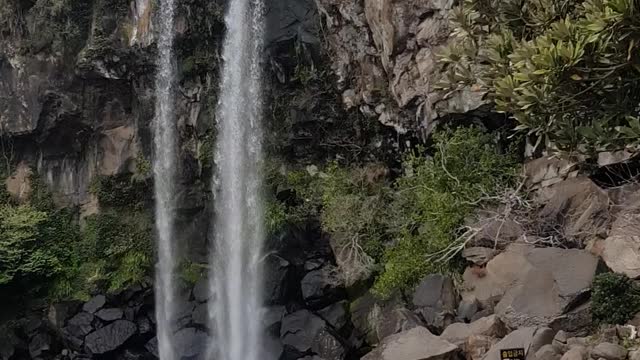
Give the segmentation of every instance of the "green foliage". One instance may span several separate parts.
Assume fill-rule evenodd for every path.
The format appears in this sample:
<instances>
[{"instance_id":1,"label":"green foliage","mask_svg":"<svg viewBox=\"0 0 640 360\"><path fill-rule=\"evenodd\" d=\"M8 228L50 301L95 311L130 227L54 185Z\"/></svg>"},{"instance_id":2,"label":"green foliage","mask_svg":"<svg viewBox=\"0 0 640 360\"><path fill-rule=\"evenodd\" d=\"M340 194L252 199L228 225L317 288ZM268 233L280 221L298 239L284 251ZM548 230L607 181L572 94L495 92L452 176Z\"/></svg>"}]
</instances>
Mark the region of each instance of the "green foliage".
<instances>
[{"instance_id":1,"label":"green foliage","mask_svg":"<svg viewBox=\"0 0 640 360\"><path fill-rule=\"evenodd\" d=\"M446 131L435 135L432 158L414 152L406 157L404 172L393 184L389 181L387 167L377 164L348 168L332 163L321 170L313 168L286 171L280 168L270 171L268 180L281 200L273 199L267 209L267 226L272 232L287 224L295 224L319 218L324 231L330 234L338 263L347 283L366 278L372 273L379 272L374 289L385 298L396 290L409 288L430 272L457 272L456 259L440 258L442 251L458 244L459 231L465 218L485 199L510 186L516 175L516 162L511 155L501 153L492 135L475 128L462 128L454 131Z\"/></svg>"},{"instance_id":2,"label":"green foliage","mask_svg":"<svg viewBox=\"0 0 640 360\"><path fill-rule=\"evenodd\" d=\"M144 157L143 153L139 153L136 157L135 162L135 172L132 177L132 181L138 183L143 182L151 175L152 169L152 165L150 161Z\"/></svg>"},{"instance_id":3,"label":"green foliage","mask_svg":"<svg viewBox=\"0 0 640 360\"><path fill-rule=\"evenodd\" d=\"M322 192L320 175L315 172L306 169L286 170L277 166L277 164L271 164L267 169L267 175L266 182L272 188L272 192L276 194L288 194L286 199L268 199L266 206L266 214L267 230L273 232L277 231L286 224L299 224L320 216L320 208L322 204Z\"/></svg>"},{"instance_id":4,"label":"green foliage","mask_svg":"<svg viewBox=\"0 0 640 360\"><path fill-rule=\"evenodd\" d=\"M623 324L632 318L640 309L640 290L633 284L632 280L622 274L612 273L603 273L596 276L593 283L591 312L595 321L608 324Z\"/></svg>"},{"instance_id":5,"label":"green foliage","mask_svg":"<svg viewBox=\"0 0 640 360\"><path fill-rule=\"evenodd\" d=\"M463 86L473 85L486 89L493 99L498 110L511 114L520 124L518 128L538 138L540 143L562 150L588 151L594 149L613 149L638 144L640 133L637 104L640 100L639 76L640 68L638 3L634 0L505 0L466 0L454 13L452 20L455 27L453 43L440 53L440 62L446 66L447 71L439 86L445 93L455 92Z\"/></svg>"},{"instance_id":6,"label":"green foliage","mask_svg":"<svg viewBox=\"0 0 640 360\"><path fill-rule=\"evenodd\" d=\"M26 17L30 34L29 38L23 41L23 52L27 54L38 53L45 50L67 54L75 54L81 49L88 34L91 15L91 2L80 0L37 0L33 6L29 8Z\"/></svg>"},{"instance_id":7,"label":"green foliage","mask_svg":"<svg viewBox=\"0 0 640 360\"><path fill-rule=\"evenodd\" d=\"M178 273L181 279L185 282L191 286L195 285L198 280L203 277L207 270L206 265L201 264L190 261L186 259L180 263L178 267Z\"/></svg>"},{"instance_id":8,"label":"green foliage","mask_svg":"<svg viewBox=\"0 0 640 360\"><path fill-rule=\"evenodd\" d=\"M430 158L410 154L405 161L405 173L396 183L393 200L387 210L386 216L389 232L397 245L386 248L384 256L384 271L376 281L375 289L381 296L389 296L394 290L411 287L429 272L452 272L454 264L446 259L441 261L437 254L456 243L458 231L464 220L479 203L482 199L490 196L500 189L508 187L515 176L515 161L507 154L501 154L490 135L473 128L466 128L435 135L435 154Z\"/></svg>"},{"instance_id":9,"label":"green foliage","mask_svg":"<svg viewBox=\"0 0 640 360\"><path fill-rule=\"evenodd\" d=\"M47 219L47 214L37 210L30 206L2 206L0 210L0 285L5 285L17 278L34 279L54 275L61 270L59 260L49 251L42 248L44 240L40 235L40 228Z\"/></svg>"},{"instance_id":10,"label":"green foliage","mask_svg":"<svg viewBox=\"0 0 640 360\"><path fill-rule=\"evenodd\" d=\"M146 180L133 177L126 175L121 175L117 176L100 176L95 178L91 185L91 192L96 195L99 201L102 206L117 207L142 208L149 199L149 191L150 185Z\"/></svg>"},{"instance_id":11,"label":"green foliage","mask_svg":"<svg viewBox=\"0 0 640 360\"><path fill-rule=\"evenodd\" d=\"M101 275L94 278L92 282L105 281L108 289L114 291L121 289L128 285L143 281L148 274L152 262L153 246L151 236L153 229L150 217L146 214L138 211L130 212L123 209L105 211L87 218L82 242L84 262L97 262L102 264Z\"/></svg>"}]
</instances>

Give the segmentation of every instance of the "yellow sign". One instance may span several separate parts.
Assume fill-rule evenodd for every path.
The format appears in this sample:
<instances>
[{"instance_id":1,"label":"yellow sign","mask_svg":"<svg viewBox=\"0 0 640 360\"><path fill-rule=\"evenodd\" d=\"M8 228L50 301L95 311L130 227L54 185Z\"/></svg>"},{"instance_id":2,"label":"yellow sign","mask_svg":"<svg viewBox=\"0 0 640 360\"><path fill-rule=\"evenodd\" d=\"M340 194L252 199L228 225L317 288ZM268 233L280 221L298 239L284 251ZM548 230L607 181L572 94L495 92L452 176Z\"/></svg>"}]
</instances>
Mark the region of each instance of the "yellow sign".
<instances>
[{"instance_id":1,"label":"yellow sign","mask_svg":"<svg viewBox=\"0 0 640 360\"><path fill-rule=\"evenodd\" d=\"M501 354L500 360L525 360L525 350L522 348L517 348L513 349L507 349L501 350L500 356Z\"/></svg>"}]
</instances>

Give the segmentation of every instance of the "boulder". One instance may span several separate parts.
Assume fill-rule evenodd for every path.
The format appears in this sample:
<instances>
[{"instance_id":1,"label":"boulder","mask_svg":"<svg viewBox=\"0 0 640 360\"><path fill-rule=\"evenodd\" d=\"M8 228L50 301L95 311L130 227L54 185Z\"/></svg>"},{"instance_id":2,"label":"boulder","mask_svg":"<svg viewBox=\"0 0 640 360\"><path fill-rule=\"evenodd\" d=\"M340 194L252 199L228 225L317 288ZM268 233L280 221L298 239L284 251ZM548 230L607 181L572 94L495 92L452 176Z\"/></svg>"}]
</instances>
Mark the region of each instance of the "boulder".
<instances>
[{"instance_id":1,"label":"boulder","mask_svg":"<svg viewBox=\"0 0 640 360\"><path fill-rule=\"evenodd\" d=\"M543 188L560 182L568 178L574 177L578 174L576 171L578 164L574 162L554 156L546 156L525 163L524 172L527 187L532 188Z\"/></svg>"},{"instance_id":2,"label":"boulder","mask_svg":"<svg viewBox=\"0 0 640 360\"><path fill-rule=\"evenodd\" d=\"M623 347L619 345L607 342L599 344L595 346L591 352L591 358L596 359L602 358L608 360L623 360L627 358L628 351Z\"/></svg>"},{"instance_id":3,"label":"boulder","mask_svg":"<svg viewBox=\"0 0 640 360\"><path fill-rule=\"evenodd\" d=\"M326 266L322 268L307 273L301 281L302 296L308 306L312 308L322 308L338 300L343 291L342 283L337 272L337 269L332 266Z\"/></svg>"},{"instance_id":4,"label":"boulder","mask_svg":"<svg viewBox=\"0 0 640 360\"><path fill-rule=\"evenodd\" d=\"M123 312L121 309L117 308L111 308L107 309L102 309L96 312L95 315L98 318L104 321L109 322L120 319L123 317Z\"/></svg>"},{"instance_id":5,"label":"boulder","mask_svg":"<svg viewBox=\"0 0 640 360\"><path fill-rule=\"evenodd\" d=\"M282 320L285 315L287 311L285 306L273 306L266 309L262 318L264 327L267 331L276 335L279 337Z\"/></svg>"},{"instance_id":6,"label":"boulder","mask_svg":"<svg viewBox=\"0 0 640 360\"><path fill-rule=\"evenodd\" d=\"M134 335L136 334L137 328L134 323L126 320L118 320L87 335L85 339L85 346L88 352L95 354L103 354L117 349L121 346Z\"/></svg>"},{"instance_id":7,"label":"boulder","mask_svg":"<svg viewBox=\"0 0 640 360\"><path fill-rule=\"evenodd\" d=\"M193 287L192 292L194 299L198 302L206 302L211 296L208 277L201 277L196 283Z\"/></svg>"},{"instance_id":8,"label":"boulder","mask_svg":"<svg viewBox=\"0 0 640 360\"><path fill-rule=\"evenodd\" d=\"M492 258L496 255L497 251L491 248L485 247L470 247L466 248L462 251L462 255L467 261L477 265L482 266L489 262ZM500 238L503 238L504 233L501 232ZM515 238L519 237L522 232L521 233Z\"/></svg>"},{"instance_id":9,"label":"boulder","mask_svg":"<svg viewBox=\"0 0 640 360\"><path fill-rule=\"evenodd\" d=\"M136 318L135 322L138 328L138 332L143 335L149 334L153 331L155 331L155 329L149 318L143 315Z\"/></svg>"},{"instance_id":10,"label":"boulder","mask_svg":"<svg viewBox=\"0 0 640 360\"><path fill-rule=\"evenodd\" d=\"M560 360L561 356L555 349L553 345L549 344L542 346L535 354L535 359L538 360Z\"/></svg>"},{"instance_id":11,"label":"boulder","mask_svg":"<svg viewBox=\"0 0 640 360\"><path fill-rule=\"evenodd\" d=\"M428 328L432 331L439 333L448 325L453 322L458 304L458 295L455 289L452 279L439 274L432 274L426 276L418 285L415 289L412 295L412 304L416 309L415 311L421 315L425 321Z\"/></svg>"},{"instance_id":12,"label":"boulder","mask_svg":"<svg viewBox=\"0 0 640 360\"><path fill-rule=\"evenodd\" d=\"M460 347L463 347L469 337L475 335L481 335L490 337L501 338L507 334L507 329L496 315L493 315L477 320L470 324L462 323L454 323L448 326L441 335L440 337Z\"/></svg>"},{"instance_id":13,"label":"boulder","mask_svg":"<svg viewBox=\"0 0 640 360\"><path fill-rule=\"evenodd\" d=\"M561 227L558 231L567 245L582 247L589 242L605 237L607 232L610 216L609 210L610 200L607 193L588 178L582 177L567 180L554 185L540 192L538 200L544 206L538 214L539 221L551 224L557 224Z\"/></svg>"},{"instance_id":14,"label":"boulder","mask_svg":"<svg viewBox=\"0 0 640 360\"><path fill-rule=\"evenodd\" d=\"M460 350L455 345L432 334L427 328L421 327L418 327L384 338L377 348L363 357L362 360L456 360Z\"/></svg>"},{"instance_id":15,"label":"boulder","mask_svg":"<svg viewBox=\"0 0 640 360\"><path fill-rule=\"evenodd\" d=\"M73 317L67 322L67 326L63 328L63 333L67 338L71 337L82 340L88 334L93 330L92 321L93 323L94 317L92 314L85 312L80 312Z\"/></svg>"},{"instance_id":16,"label":"boulder","mask_svg":"<svg viewBox=\"0 0 640 360\"><path fill-rule=\"evenodd\" d=\"M575 346L571 348L561 357L561 360L585 360L587 357L587 350L585 347L579 346Z\"/></svg>"},{"instance_id":17,"label":"boulder","mask_svg":"<svg viewBox=\"0 0 640 360\"><path fill-rule=\"evenodd\" d=\"M471 335L466 341L464 345L464 349L468 360L482 360L485 355L495 344L499 342L499 339L494 337L481 335Z\"/></svg>"},{"instance_id":18,"label":"boulder","mask_svg":"<svg viewBox=\"0 0 640 360\"><path fill-rule=\"evenodd\" d=\"M106 303L106 299L104 295L97 295L89 300L88 302L83 305L83 311L92 314L103 307Z\"/></svg>"},{"instance_id":19,"label":"boulder","mask_svg":"<svg viewBox=\"0 0 640 360\"><path fill-rule=\"evenodd\" d=\"M636 255L640 248L640 215L640 200L638 200L638 196L634 193L627 202L623 204L617 213L616 217L611 226L608 238L603 243L604 247L601 256L609 268L618 273L624 274L633 279L640 278L640 258Z\"/></svg>"},{"instance_id":20,"label":"boulder","mask_svg":"<svg viewBox=\"0 0 640 360\"><path fill-rule=\"evenodd\" d=\"M284 317L282 321L280 333L280 338L284 347L284 351L288 358L297 358L309 353L315 354L327 360L339 360L344 358L346 352L343 346L324 321L319 317L306 310L300 310Z\"/></svg>"},{"instance_id":21,"label":"boulder","mask_svg":"<svg viewBox=\"0 0 640 360\"><path fill-rule=\"evenodd\" d=\"M347 324L348 320L348 303L345 301L340 301L340 302L330 305L318 311L317 314L336 330L340 330Z\"/></svg>"},{"instance_id":22,"label":"boulder","mask_svg":"<svg viewBox=\"0 0 640 360\"><path fill-rule=\"evenodd\" d=\"M39 333L33 337L29 343L28 350L29 348L29 353L32 358L37 358L44 354L50 350L51 350L51 343L52 341L51 336L45 333Z\"/></svg>"},{"instance_id":23,"label":"boulder","mask_svg":"<svg viewBox=\"0 0 640 360\"><path fill-rule=\"evenodd\" d=\"M461 300L458 306L457 313L457 319L463 322L470 322L479 311L480 305L476 298L471 295L469 298Z\"/></svg>"},{"instance_id":24,"label":"boulder","mask_svg":"<svg viewBox=\"0 0 640 360\"><path fill-rule=\"evenodd\" d=\"M265 276L264 283L265 299L268 305L282 305L286 303L289 295L289 282L291 279L292 269L289 262L283 258L275 254L269 254L264 261L264 268Z\"/></svg>"},{"instance_id":25,"label":"boulder","mask_svg":"<svg viewBox=\"0 0 640 360\"><path fill-rule=\"evenodd\" d=\"M198 304L193 311L192 315L192 319L194 323L195 324L203 326L207 326L209 321L208 314L208 304L206 303L201 303L203 304Z\"/></svg>"},{"instance_id":26,"label":"boulder","mask_svg":"<svg viewBox=\"0 0 640 360\"><path fill-rule=\"evenodd\" d=\"M403 303L397 296L385 301L378 299L372 293L368 292L361 297L353 301L349 308L351 321L355 328L355 335L367 341L366 342L371 345L375 345L385 337L423 325L423 323L417 315L405 308Z\"/></svg>"},{"instance_id":27,"label":"boulder","mask_svg":"<svg viewBox=\"0 0 640 360\"><path fill-rule=\"evenodd\" d=\"M193 358L205 353L208 341L208 335L205 333L194 328L184 328L175 333L173 337L175 346L176 353L181 355L184 358Z\"/></svg>"},{"instance_id":28,"label":"boulder","mask_svg":"<svg viewBox=\"0 0 640 360\"><path fill-rule=\"evenodd\" d=\"M532 327L525 327L513 331L493 346L491 348L482 359L485 360L494 360L500 358L500 351L504 349L524 348L528 360L534 359L535 354L543 345L551 344L554 334L552 330L548 328Z\"/></svg>"},{"instance_id":29,"label":"boulder","mask_svg":"<svg viewBox=\"0 0 640 360\"><path fill-rule=\"evenodd\" d=\"M579 306L586 301L595 274L598 261L596 257L584 250L551 248L539 248L526 244L513 244L489 262L481 277L469 268L463 275L467 291L463 298L475 297L486 307L491 308L496 301L495 311L508 327L513 328L554 324L554 328L561 329L565 326L571 326L575 330L588 325L581 322L591 320Z\"/></svg>"}]
</instances>

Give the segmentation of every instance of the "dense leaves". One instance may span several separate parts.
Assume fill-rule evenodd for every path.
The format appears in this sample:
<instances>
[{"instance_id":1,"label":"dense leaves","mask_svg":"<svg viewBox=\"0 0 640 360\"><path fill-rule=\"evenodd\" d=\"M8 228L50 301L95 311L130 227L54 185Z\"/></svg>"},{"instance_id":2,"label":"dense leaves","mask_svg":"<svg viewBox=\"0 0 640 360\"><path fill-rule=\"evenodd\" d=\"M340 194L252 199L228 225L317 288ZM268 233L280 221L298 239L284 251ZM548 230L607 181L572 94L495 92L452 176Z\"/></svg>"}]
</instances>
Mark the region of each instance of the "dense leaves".
<instances>
[{"instance_id":1,"label":"dense leaves","mask_svg":"<svg viewBox=\"0 0 640 360\"><path fill-rule=\"evenodd\" d=\"M454 42L440 54L440 60L448 69L439 87L446 92L456 91L463 86L476 86L486 89L494 100L498 110L510 113L521 124L518 128L537 138L539 143L562 150L586 151L605 148L612 149L637 144L640 134L640 125L637 118L640 99L640 59L638 49L640 34L640 3L636 0L535 0L467 0L455 12L452 19L455 27Z\"/></svg>"},{"instance_id":2,"label":"dense leaves","mask_svg":"<svg viewBox=\"0 0 640 360\"><path fill-rule=\"evenodd\" d=\"M622 274L610 273L604 273L596 276L593 283L592 300L592 314L595 321L610 324L623 324L632 318L640 309L640 290L633 284L632 280Z\"/></svg>"},{"instance_id":3,"label":"dense leaves","mask_svg":"<svg viewBox=\"0 0 640 360\"><path fill-rule=\"evenodd\" d=\"M311 218L320 218L323 230L330 234L337 261L347 285L377 273L375 289L381 296L387 296L397 290L410 287L426 274L432 272L453 272L457 270L455 257L440 257L443 251L459 244L459 230L464 220L484 199L488 199L498 191L510 185L515 176L515 161L510 155L501 153L493 136L473 127L437 133L430 157L427 151L420 150L407 155L402 175L394 182L390 180L388 169L378 163L348 168L332 163L322 170L314 169L291 171L276 177L281 182L277 187L281 193L292 193L285 201L273 201L267 213L269 228L276 229L286 223L295 223Z\"/></svg>"}]
</instances>

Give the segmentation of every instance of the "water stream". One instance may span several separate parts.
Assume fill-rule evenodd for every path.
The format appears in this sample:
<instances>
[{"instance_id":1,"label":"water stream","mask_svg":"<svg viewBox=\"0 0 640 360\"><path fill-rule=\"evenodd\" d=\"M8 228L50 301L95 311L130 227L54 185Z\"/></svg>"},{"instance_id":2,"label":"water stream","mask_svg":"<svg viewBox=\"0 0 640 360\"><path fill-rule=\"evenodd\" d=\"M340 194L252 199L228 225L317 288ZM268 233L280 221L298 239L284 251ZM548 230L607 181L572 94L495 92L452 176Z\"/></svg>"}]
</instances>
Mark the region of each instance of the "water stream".
<instances>
[{"instance_id":1,"label":"water stream","mask_svg":"<svg viewBox=\"0 0 640 360\"><path fill-rule=\"evenodd\" d=\"M172 334L174 330L175 298L174 274L175 270L175 257L173 241L174 229L175 192L177 153L177 134L175 117L174 100L175 64L173 52L174 32L174 13L175 7L174 0L160 0L158 19L159 24L157 68L155 88L155 118L153 123L154 145L154 157L153 170L154 176L155 206L158 258L156 269L155 290L158 348L160 360L175 360L176 356L172 342Z\"/></svg>"},{"instance_id":2,"label":"water stream","mask_svg":"<svg viewBox=\"0 0 640 360\"><path fill-rule=\"evenodd\" d=\"M227 31L223 51L223 65L216 119L218 123L218 134L216 154L216 166L217 174L213 186L215 197L215 244L210 261L212 265L210 284L214 299L210 304L211 326L215 336L209 350L216 360L267 360L268 356L262 352L261 337L261 303L262 283L260 263L263 239L263 213L261 191L262 142L263 132L261 123L262 101L261 59L263 46L264 22L262 0L231 0L225 18Z\"/></svg>"}]
</instances>

